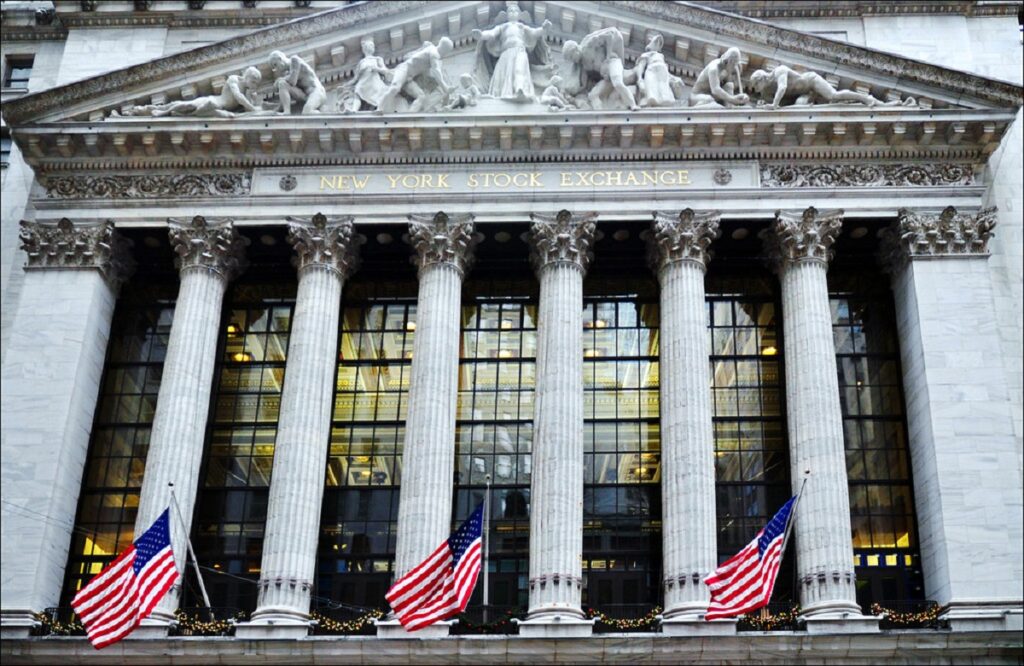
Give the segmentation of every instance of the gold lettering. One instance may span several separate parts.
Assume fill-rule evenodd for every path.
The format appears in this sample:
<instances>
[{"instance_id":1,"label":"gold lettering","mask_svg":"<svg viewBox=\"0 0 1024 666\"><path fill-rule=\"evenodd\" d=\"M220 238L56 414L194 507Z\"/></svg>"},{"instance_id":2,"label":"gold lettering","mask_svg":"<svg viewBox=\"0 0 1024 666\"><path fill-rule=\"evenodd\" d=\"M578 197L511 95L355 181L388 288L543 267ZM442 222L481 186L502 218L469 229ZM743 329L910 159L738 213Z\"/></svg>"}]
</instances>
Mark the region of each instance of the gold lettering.
<instances>
[{"instance_id":1,"label":"gold lettering","mask_svg":"<svg viewBox=\"0 0 1024 666\"><path fill-rule=\"evenodd\" d=\"M528 183L529 178L529 174L522 173L518 173L513 175L512 180L512 184L516 187L526 187Z\"/></svg>"},{"instance_id":2,"label":"gold lettering","mask_svg":"<svg viewBox=\"0 0 1024 666\"><path fill-rule=\"evenodd\" d=\"M528 175L530 176L530 181L529 185L532 187L544 187L540 179L540 172L532 172Z\"/></svg>"},{"instance_id":3,"label":"gold lettering","mask_svg":"<svg viewBox=\"0 0 1024 666\"><path fill-rule=\"evenodd\" d=\"M396 189L400 178L400 176L387 174L386 177L390 184L390 189Z\"/></svg>"},{"instance_id":4,"label":"gold lettering","mask_svg":"<svg viewBox=\"0 0 1024 666\"><path fill-rule=\"evenodd\" d=\"M469 174L467 181L467 186L474 189L478 187L478 180L476 174Z\"/></svg>"},{"instance_id":5,"label":"gold lettering","mask_svg":"<svg viewBox=\"0 0 1024 666\"><path fill-rule=\"evenodd\" d=\"M657 172L641 171L642 181L642 185L657 185Z\"/></svg>"},{"instance_id":6,"label":"gold lettering","mask_svg":"<svg viewBox=\"0 0 1024 666\"><path fill-rule=\"evenodd\" d=\"M408 189L415 189L419 188L420 184L420 177L415 175L406 175L401 178L402 186Z\"/></svg>"},{"instance_id":7,"label":"gold lettering","mask_svg":"<svg viewBox=\"0 0 1024 666\"><path fill-rule=\"evenodd\" d=\"M576 184L580 186L593 186L591 179L591 172L575 172L576 177L578 182Z\"/></svg>"},{"instance_id":8,"label":"gold lettering","mask_svg":"<svg viewBox=\"0 0 1024 666\"><path fill-rule=\"evenodd\" d=\"M505 173L498 173L494 175L494 183L495 187L502 187L504 188L509 186L511 182L511 178L509 174Z\"/></svg>"},{"instance_id":9,"label":"gold lettering","mask_svg":"<svg viewBox=\"0 0 1024 666\"><path fill-rule=\"evenodd\" d=\"M608 172L608 186L622 186L622 171L616 171L614 172Z\"/></svg>"},{"instance_id":10,"label":"gold lettering","mask_svg":"<svg viewBox=\"0 0 1024 666\"><path fill-rule=\"evenodd\" d=\"M352 176L353 183L355 184L356 189L364 189L370 180L371 175L366 175L361 181L358 176Z\"/></svg>"},{"instance_id":11,"label":"gold lettering","mask_svg":"<svg viewBox=\"0 0 1024 666\"><path fill-rule=\"evenodd\" d=\"M437 188L450 188L447 180L449 175L450 174L437 174L438 180Z\"/></svg>"},{"instance_id":12,"label":"gold lettering","mask_svg":"<svg viewBox=\"0 0 1024 666\"><path fill-rule=\"evenodd\" d=\"M337 189L336 185L336 181L334 176L320 176L320 190L329 189Z\"/></svg>"},{"instance_id":13,"label":"gold lettering","mask_svg":"<svg viewBox=\"0 0 1024 666\"><path fill-rule=\"evenodd\" d=\"M634 172L630 171L627 176L626 181L626 185L628 186L632 185L633 186L639 185L639 181L638 181Z\"/></svg>"},{"instance_id":14,"label":"gold lettering","mask_svg":"<svg viewBox=\"0 0 1024 666\"><path fill-rule=\"evenodd\" d=\"M570 187L573 185L572 180L572 172L560 172L560 187Z\"/></svg>"},{"instance_id":15,"label":"gold lettering","mask_svg":"<svg viewBox=\"0 0 1024 666\"><path fill-rule=\"evenodd\" d=\"M690 185L689 175L688 170L677 170L678 181L677 185Z\"/></svg>"},{"instance_id":16,"label":"gold lettering","mask_svg":"<svg viewBox=\"0 0 1024 666\"><path fill-rule=\"evenodd\" d=\"M607 184L607 180L608 172L591 172L591 181L594 186L599 187L603 186Z\"/></svg>"},{"instance_id":17,"label":"gold lettering","mask_svg":"<svg viewBox=\"0 0 1024 666\"><path fill-rule=\"evenodd\" d=\"M657 171L659 183L663 185L671 185L675 184L671 172Z\"/></svg>"}]
</instances>

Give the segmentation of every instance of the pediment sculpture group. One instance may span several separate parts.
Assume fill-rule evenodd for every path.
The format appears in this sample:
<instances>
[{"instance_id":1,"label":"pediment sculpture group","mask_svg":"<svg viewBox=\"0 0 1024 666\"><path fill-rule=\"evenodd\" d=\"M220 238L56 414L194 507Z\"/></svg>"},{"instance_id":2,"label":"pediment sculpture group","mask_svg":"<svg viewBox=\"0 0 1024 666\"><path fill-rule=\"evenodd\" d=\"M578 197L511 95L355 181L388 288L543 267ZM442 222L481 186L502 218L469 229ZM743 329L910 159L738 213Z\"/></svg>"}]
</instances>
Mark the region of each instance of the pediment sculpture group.
<instances>
[{"instance_id":1,"label":"pediment sculpture group","mask_svg":"<svg viewBox=\"0 0 1024 666\"><path fill-rule=\"evenodd\" d=\"M817 72L796 70L785 65L753 71L744 82L742 53L734 46L706 64L689 90L681 78L672 74L661 51L665 40L659 33L650 34L645 51L627 68L624 36L616 26L597 29L578 41L568 40L563 43L564 72L554 61L545 37L552 25L548 19L539 26L531 26L530 15L511 0L490 29L471 31L477 43L473 71L458 74L456 83L445 68L444 57L453 51L453 42L447 37L421 45L391 69L376 52L372 36L361 40L362 55L351 79L329 94L314 70L303 58L274 51L267 57L277 103L262 101L263 74L255 66L228 77L219 93L188 100L129 107L111 115L223 117L254 115L337 113L431 113L475 107L481 99L496 99L519 104L539 104L553 111L580 109L631 109L678 107L713 108L753 107L771 109L819 104L848 103L870 106L916 104L912 98L897 102L885 102L863 92L837 88Z\"/></svg>"}]
</instances>

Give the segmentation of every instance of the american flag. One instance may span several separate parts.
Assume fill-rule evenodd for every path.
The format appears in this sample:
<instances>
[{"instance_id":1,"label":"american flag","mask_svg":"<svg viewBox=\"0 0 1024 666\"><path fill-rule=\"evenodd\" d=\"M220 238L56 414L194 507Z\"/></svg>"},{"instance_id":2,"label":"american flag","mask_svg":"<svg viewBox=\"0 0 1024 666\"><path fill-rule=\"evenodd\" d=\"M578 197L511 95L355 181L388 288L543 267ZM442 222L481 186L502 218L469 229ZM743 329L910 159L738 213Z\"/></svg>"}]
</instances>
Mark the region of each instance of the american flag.
<instances>
[{"instance_id":1,"label":"american flag","mask_svg":"<svg viewBox=\"0 0 1024 666\"><path fill-rule=\"evenodd\" d=\"M164 511L148 530L75 595L72 605L85 627L90 641L97 650L120 640L132 632L151 612L179 577L170 540L169 509Z\"/></svg>"},{"instance_id":2,"label":"american flag","mask_svg":"<svg viewBox=\"0 0 1024 666\"><path fill-rule=\"evenodd\" d=\"M787 524L790 520L796 496L787 502L747 546L716 569L705 581L711 592L711 601L705 620L733 617L760 608L768 604L772 594L782 558Z\"/></svg>"},{"instance_id":3,"label":"american flag","mask_svg":"<svg viewBox=\"0 0 1024 666\"><path fill-rule=\"evenodd\" d=\"M464 610L474 589L481 565L483 507L482 503L450 538L445 541L421 563L397 581L387 593L386 597L399 621L407 631L415 631L456 615Z\"/></svg>"}]
</instances>

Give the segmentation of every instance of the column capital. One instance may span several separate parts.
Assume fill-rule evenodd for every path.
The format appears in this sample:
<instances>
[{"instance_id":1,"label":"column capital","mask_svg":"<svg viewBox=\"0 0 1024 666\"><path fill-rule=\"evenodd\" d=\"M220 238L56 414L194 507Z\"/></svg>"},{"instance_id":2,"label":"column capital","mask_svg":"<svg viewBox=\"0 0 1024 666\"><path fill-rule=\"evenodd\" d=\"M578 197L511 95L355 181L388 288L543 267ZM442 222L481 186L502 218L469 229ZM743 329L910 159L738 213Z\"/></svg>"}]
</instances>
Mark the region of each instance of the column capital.
<instances>
[{"instance_id":1,"label":"column capital","mask_svg":"<svg viewBox=\"0 0 1024 666\"><path fill-rule=\"evenodd\" d=\"M974 214L960 212L952 205L939 212L921 212L903 208L899 210L897 220L893 225L883 231L880 255L883 264L892 272L898 271L911 259L921 257L946 257L985 256L989 254L987 245L997 221L997 209L993 207L980 210Z\"/></svg>"},{"instance_id":2,"label":"column capital","mask_svg":"<svg viewBox=\"0 0 1024 666\"><path fill-rule=\"evenodd\" d=\"M409 242L417 252L413 261L421 272L431 265L440 264L451 265L464 277L473 263L473 249L480 240L480 236L474 232L473 216L468 214L450 216L442 211L432 215L409 215Z\"/></svg>"},{"instance_id":3,"label":"column capital","mask_svg":"<svg viewBox=\"0 0 1024 666\"><path fill-rule=\"evenodd\" d=\"M765 250L769 260L776 270L781 270L790 264L807 261L820 263L827 266L832 256L832 247L841 230L844 210L821 211L811 206L801 213L780 211L776 211L775 220L770 229L762 231L760 235L765 244Z\"/></svg>"},{"instance_id":4,"label":"column capital","mask_svg":"<svg viewBox=\"0 0 1024 666\"><path fill-rule=\"evenodd\" d=\"M710 245L719 235L720 212L696 212L688 208L677 213L657 212L653 214L652 232L648 239L648 257L652 268L657 274L666 266L674 262L687 261L698 263L704 271L712 255Z\"/></svg>"},{"instance_id":5,"label":"column capital","mask_svg":"<svg viewBox=\"0 0 1024 666\"><path fill-rule=\"evenodd\" d=\"M288 239L295 249L297 269L300 274L306 269L312 267L321 267L333 271L343 279L347 278L359 268L359 247L364 241L363 237L355 232L352 216L329 218L318 212L311 219L288 217Z\"/></svg>"},{"instance_id":6,"label":"column capital","mask_svg":"<svg viewBox=\"0 0 1024 666\"><path fill-rule=\"evenodd\" d=\"M131 275L137 265L131 255L132 243L117 232L112 222L75 224L66 217L54 224L21 220L19 238L28 258L26 270L49 269L97 269L115 291Z\"/></svg>"},{"instance_id":7,"label":"column capital","mask_svg":"<svg viewBox=\"0 0 1024 666\"><path fill-rule=\"evenodd\" d=\"M531 247L531 261L537 274L551 264L566 263L575 265L581 272L585 273L593 258L592 247L595 241L597 213L574 214L567 210L563 210L552 216L531 213L532 224L528 236Z\"/></svg>"},{"instance_id":8,"label":"column capital","mask_svg":"<svg viewBox=\"0 0 1024 666\"><path fill-rule=\"evenodd\" d=\"M169 219L169 234L172 247L177 255L176 264L182 274L187 271L199 269L214 273L228 281L238 276L247 265L244 255L245 239L238 235L231 220L209 220L202 216L196 216L190 221L173 218Z\"/></svg>"}]
</instances>

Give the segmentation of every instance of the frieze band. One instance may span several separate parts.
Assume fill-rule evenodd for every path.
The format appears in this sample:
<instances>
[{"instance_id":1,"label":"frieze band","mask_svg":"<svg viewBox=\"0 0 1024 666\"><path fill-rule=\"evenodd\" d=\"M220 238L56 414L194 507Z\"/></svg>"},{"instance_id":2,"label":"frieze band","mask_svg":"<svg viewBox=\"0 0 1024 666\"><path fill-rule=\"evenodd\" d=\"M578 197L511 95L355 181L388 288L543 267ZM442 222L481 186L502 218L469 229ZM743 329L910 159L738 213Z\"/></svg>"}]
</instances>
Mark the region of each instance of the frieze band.
<instances>
[{"instance_id":1,"label":"frieze band","mask_svg":"<svg viewBox=\"0 0 1024 666\"><path fill-rule=\"evenodd\" d=\"M974 185L975 181L974 167L967 164L944 163L940 164L893 164L864 164L804 165L777 164L763 165L761 169L761 188L842 187L892 187L923 186L928 187Z\"/></svg>"},{"instance_id":2,"label":"frieze band","mask_svg":"<svg viewBox=\"0 0 1024 666\"><path fill-rule=\"evenodd\" d=\"M242 196L250 193L252 180L250 172L232 172L226 173L191 174L123 175L84 176L78 175L47 176L44 180L48 198L57 199L87 199L92 198L115 199L140 199L176 197Z\"/></svg>"}]
</instances>

